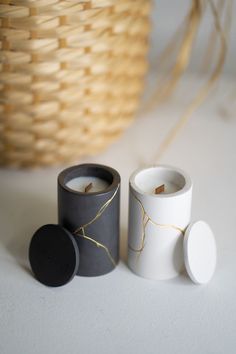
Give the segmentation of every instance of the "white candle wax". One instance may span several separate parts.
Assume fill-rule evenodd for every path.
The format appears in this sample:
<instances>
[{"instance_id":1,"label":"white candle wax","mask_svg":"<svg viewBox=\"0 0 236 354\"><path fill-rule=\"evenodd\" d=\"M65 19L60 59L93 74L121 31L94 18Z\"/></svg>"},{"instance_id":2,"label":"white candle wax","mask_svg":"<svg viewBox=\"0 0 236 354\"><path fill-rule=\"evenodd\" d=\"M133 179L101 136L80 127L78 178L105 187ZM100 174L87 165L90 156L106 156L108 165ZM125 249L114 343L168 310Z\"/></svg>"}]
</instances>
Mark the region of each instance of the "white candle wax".
<instances>
[{"instance_id":1,"label":"white candle wax","mask_svg":"<svg viewBox=\"0 0 236 354\"><path fill-rule=\"evenodd\" d=\"M149 194L155 194L155 189L160 186L164 184L164 191L159 194L169 194L178 192L183 186L184 185L184 181L179 179L181 178L176 174L176 179L177 180L173 181L173 174L171 174L168 170L164 169L161 169L151 168L143 171L138 174L135 179L135 182L142 191L143 192Z\"/></svg>"},{"instance_id":2,"label":"white candle wax","mask_svg":"<svg viewBox=\"0 0 236 354\"><path fill-rule=\"evenodd\" d=\"M69 188L79 192L85 192L85 188L92 183L92 187L87 191L87 193L98 192L105 190L109 185L109 183L105 180L97 177L87 176L80 176L75 178L74 178L67 182L66 185Z\"/></svg>"}]
</instances>

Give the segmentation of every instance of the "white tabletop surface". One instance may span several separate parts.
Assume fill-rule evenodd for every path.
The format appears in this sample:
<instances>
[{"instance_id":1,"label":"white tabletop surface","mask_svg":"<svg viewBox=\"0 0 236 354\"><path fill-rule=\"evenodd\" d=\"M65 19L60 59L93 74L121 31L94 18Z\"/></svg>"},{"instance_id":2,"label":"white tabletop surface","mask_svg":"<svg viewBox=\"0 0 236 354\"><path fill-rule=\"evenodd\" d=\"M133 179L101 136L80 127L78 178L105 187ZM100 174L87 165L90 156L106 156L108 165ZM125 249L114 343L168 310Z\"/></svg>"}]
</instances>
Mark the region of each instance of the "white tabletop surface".
<instances>
[{"instance_id":1,"label":"white tabletop surface","mask_svg":"<svg viewBox=\"0 0 236 354\"><path fill-rule=\"evenodd\" d=\"M76 277L68 285L58 288L45 287L34 279L30 271L27 255L29 242L33 232L43 224L57 222L56 176L63 167L43 169L34 171L16 171L0 169L0 354L40 354L45 353L70 354L163 353L191 353L234 354L236 349L236 206L235 200L236 196L236 92L233 79L224 78L202 107L195 112L190 121L175 141L158 162L171 164L180 167L188 172L194 181L192 220L203 219L210 224L215 234L218 251L218 261L215 276L209 284L202 286L194 285L185 274L169 281L158 281L146 280L133 274L126 266L128 178L132 171L144 163L150 162L154 163L159 144L169 129L178 118L191 95L197 81L193 79L185 80L178 94L167 104L160 107L151 113L142 114L120 139L101 155L82 161L95 162L110 165L120 172L122 180L121 219L121 260L117 268L108 275L95 278Z\"/></svg>"}]
</instances>

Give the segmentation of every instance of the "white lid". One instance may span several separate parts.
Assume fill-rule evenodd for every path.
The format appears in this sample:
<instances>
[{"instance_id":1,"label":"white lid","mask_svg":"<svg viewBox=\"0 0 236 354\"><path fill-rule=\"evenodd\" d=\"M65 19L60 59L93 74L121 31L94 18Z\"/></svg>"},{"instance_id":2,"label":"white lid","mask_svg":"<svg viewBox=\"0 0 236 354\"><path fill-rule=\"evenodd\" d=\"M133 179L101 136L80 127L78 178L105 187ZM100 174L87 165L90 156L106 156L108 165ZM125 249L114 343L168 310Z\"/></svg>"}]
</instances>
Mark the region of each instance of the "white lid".
<instances>
[{"instance_id":1,"label":"white lid","mask_svg":"<svg viewBox=\"0 0 236 354\"><path fill-rule=\"evenodd\" d=\"M186 269L192 281L198 284L204 284L210 281L215 271L217 254L216 249L216 245L214 235L211 229L207 223L203 221L198 221L189 225L185 233L184 238L184 258Z\"/></svg>"}]
</instances>

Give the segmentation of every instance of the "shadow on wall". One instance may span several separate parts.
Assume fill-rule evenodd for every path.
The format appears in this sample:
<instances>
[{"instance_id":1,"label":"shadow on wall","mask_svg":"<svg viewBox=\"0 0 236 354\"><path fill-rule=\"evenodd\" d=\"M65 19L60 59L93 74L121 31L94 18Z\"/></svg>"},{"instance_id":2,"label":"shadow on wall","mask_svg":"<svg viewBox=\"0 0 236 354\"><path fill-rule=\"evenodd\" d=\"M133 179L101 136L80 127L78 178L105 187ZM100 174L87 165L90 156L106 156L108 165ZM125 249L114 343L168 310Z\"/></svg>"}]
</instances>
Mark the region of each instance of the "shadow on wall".
<instances>
[{"instance_id":1,"label":"shadow on wall","mask_svg":"<svg viewBox=\"0 0 236 354\"><path fill-rule=\"evenodd\" d=\"M18 190L15 185L10 187L5 188L2 185L1 196L0 212L3 222L1 225L1 236L0 241L7 251L7 252L13 256L18 264L25 270L29 271L28 253L29 243L33 234L36 230L36 229L44 224L57 222L57 214L56 200L54 201L47 199L47 197L40 194L33 194L26 191Z\"/></svg>"}]
</instances>

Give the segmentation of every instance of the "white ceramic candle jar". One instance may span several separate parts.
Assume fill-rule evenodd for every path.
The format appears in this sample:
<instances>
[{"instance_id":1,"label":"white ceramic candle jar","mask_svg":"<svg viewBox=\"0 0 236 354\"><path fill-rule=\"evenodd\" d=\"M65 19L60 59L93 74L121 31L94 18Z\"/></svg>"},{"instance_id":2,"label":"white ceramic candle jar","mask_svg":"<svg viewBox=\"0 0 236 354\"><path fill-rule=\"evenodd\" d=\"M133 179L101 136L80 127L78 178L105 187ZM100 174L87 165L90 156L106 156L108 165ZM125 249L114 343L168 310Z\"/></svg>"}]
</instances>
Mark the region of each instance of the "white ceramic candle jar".
<instances>
[{"instance_id":1,"label":"white ceramic candle jar","mask_svg":"<svg viewBox=\"0 0 236 354\"><path fill-rule=\"evenodd\" d=\"M190 222L191 214L192 184L190 177L180 169L171 166L159 165L137 170L132 175L130 179L129 192L129 220L128 243L128 264L132 271L138 275L146 278L157 279L168 279L177 276L183 268L184 263L183 248L183 236L186 228ZM164 185L161 192L155 195L155 189Z\"/></svg>"}]
</instances>

